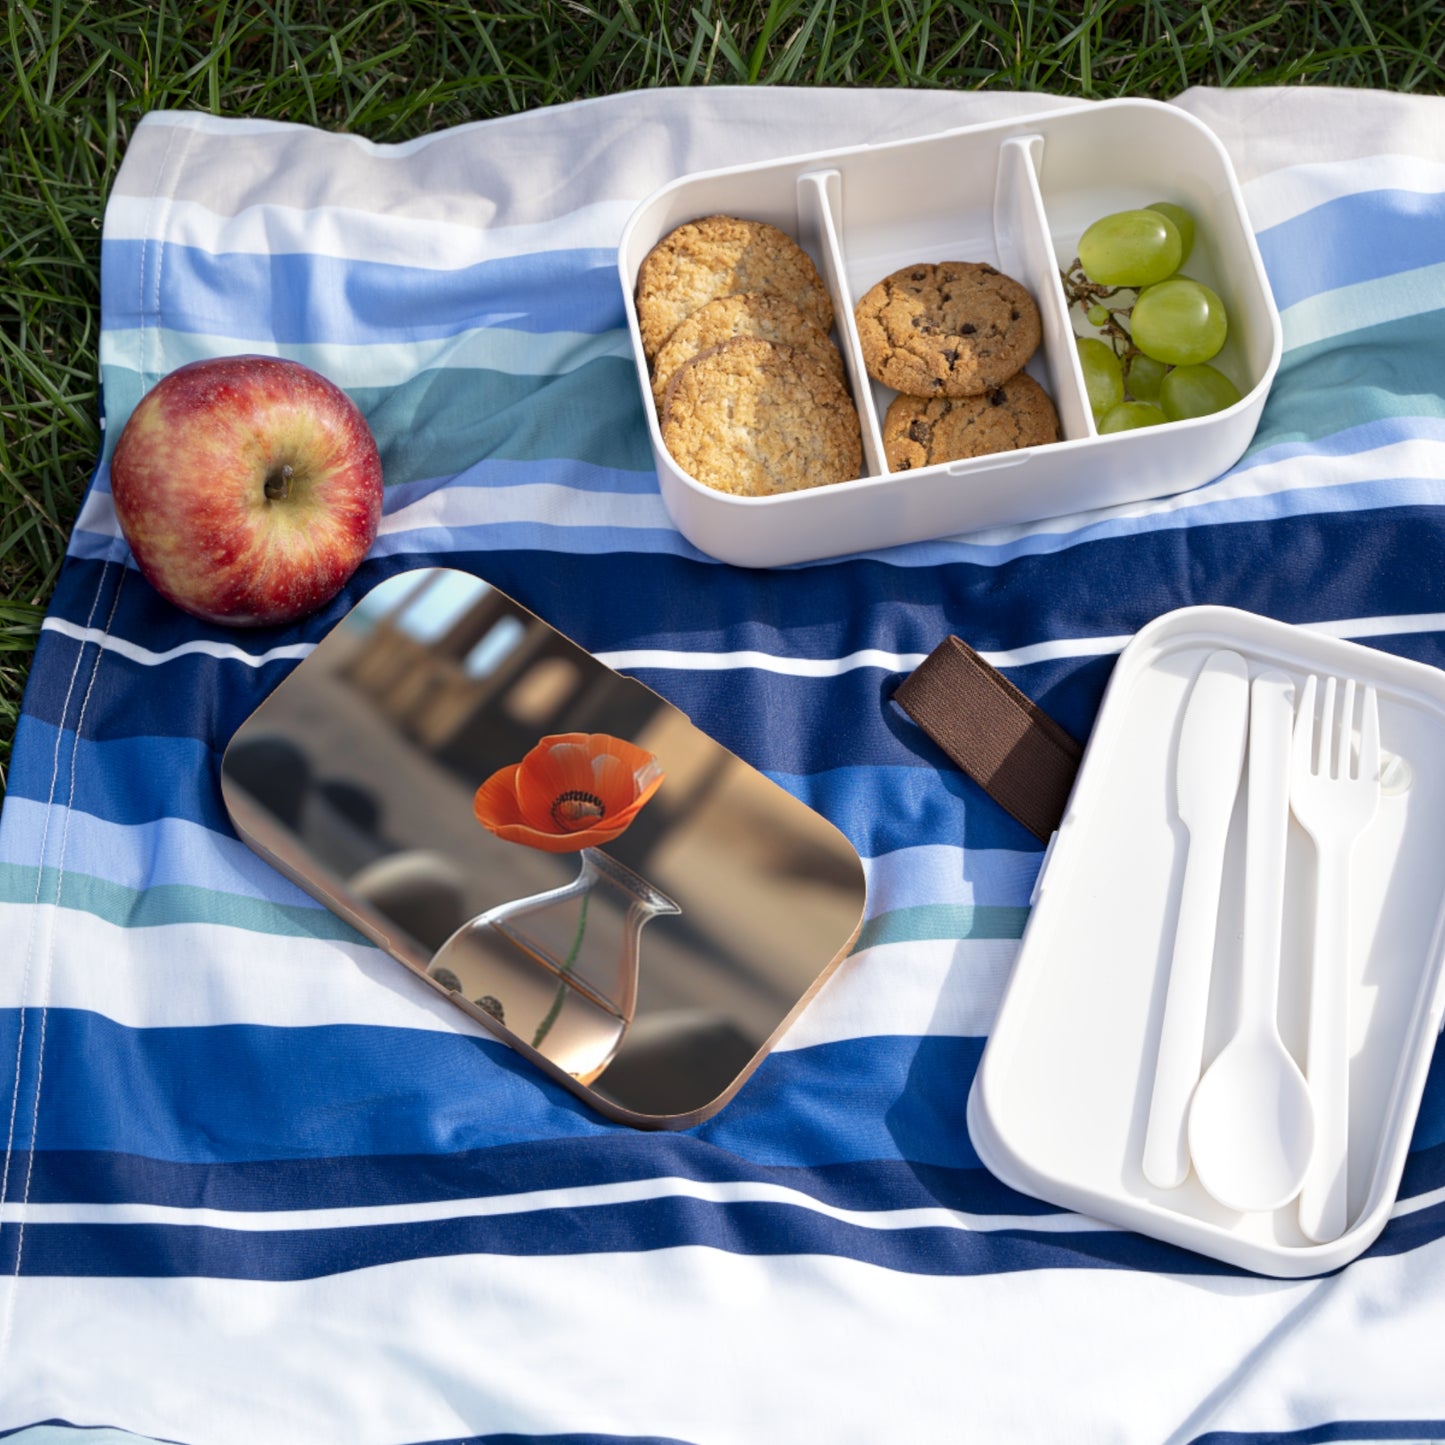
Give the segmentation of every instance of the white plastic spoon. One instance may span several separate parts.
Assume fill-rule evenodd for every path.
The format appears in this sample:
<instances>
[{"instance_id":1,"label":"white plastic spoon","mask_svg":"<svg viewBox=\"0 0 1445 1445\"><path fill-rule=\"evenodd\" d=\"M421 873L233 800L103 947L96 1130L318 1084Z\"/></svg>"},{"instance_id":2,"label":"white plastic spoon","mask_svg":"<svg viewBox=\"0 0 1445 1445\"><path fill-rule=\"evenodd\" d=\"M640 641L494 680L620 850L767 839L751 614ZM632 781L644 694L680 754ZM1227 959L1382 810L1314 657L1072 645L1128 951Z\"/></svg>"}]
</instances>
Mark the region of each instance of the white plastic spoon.
<instances>
[{"instance_id":1,"label":"white plastic spoon","mask_svg":"<svg viewBox=\"0 0 1445 1445\"><path fill-rule=\"evenodd\" d=\"M1188 1136L1194 1170L1206 1190L1226 1207L1243 1212L1274 1210L1289 1202L1299 1191L1309 1165L1315 1131L1312 1100L1305 1079L1280 1037L1277 1016L1285 859L1289 811L1289 763L1293 715L1293 682L1283 673L1268 670L1255 678L1251 687L1246 835L1246 870L1239 1006L1234 1033L1201 1079L1191 1101Z\"/></svg>"}]
</instances>

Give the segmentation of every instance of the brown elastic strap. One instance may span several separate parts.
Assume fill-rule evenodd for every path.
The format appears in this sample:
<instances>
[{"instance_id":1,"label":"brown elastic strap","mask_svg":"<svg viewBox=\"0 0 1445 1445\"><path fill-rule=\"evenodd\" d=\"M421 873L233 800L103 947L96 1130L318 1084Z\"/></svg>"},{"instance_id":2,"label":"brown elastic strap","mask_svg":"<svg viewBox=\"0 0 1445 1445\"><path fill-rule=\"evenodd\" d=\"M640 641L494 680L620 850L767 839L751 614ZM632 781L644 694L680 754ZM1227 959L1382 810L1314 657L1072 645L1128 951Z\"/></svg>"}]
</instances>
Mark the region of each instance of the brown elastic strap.
<instances>
[{"instance_id":1,"label":"brown elastic strap","mask_svg":"<svg viewBox=\"0 0 1445 1445\"><path fill-rule=\"evenodd\" d=\"M962 770L1039 839L1047 841L1061 819L1083 753L1080 744L975 651L957 637L948 636L893 693L900 706Z\"/></svg>"}]
</instances>

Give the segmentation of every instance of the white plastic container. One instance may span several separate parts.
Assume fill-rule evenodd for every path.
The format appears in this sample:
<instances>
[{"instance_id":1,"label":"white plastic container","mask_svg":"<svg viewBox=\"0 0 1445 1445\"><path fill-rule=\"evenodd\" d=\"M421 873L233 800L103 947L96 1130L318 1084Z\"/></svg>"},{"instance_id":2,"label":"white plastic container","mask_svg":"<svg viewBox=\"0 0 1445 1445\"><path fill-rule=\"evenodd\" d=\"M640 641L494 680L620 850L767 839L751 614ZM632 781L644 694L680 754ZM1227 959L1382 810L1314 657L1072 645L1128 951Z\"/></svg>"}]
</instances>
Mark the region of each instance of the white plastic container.
<instances>
[{"instance_id":1,"label":"white plastic container","mask_svg":"<svg viewBox=\"0 0 1445 1445\"><path fill-rule=\"evenodd\" d=\"M1378 1237L1392 1210L1445 1004L1445 672L1358 645L1230 609L1203 607L1169 613L1140 631L1117 662L1069 803L1040 877L1022 946L968 1101L969 1134L986 1167L1014 1189L1262 1274L1298 1278L1332 1270L1354 1258ZM1209 1197L1193 1172L1176 1188L1158 1188L1143 1177L1142 1156L1189 837L1176 813L1175 770L1184 705L1205 658L1221 647L1243 655L1252 674L1281 668L1300 690L1310 672L1376 686L1385 781L1377 813L1353 854L1347 989L1351 1048L1347 1227L1330 1243L1312 1243L1300 1229L1295 1202L1266 1213L1234 1213ZM1289 820L1278 1021L1286 1046L1304 1064L1316 861L1309 835ZM1203 1068L1216 1057L1232 1025L1237 994L1248 789L1247 765L1230 825L1206 1023Z\"/></svg>"},{"instance_id":2,"label":"white plastic container","mask_svg":"<svg viewBox=\"0 0 1445 1445\"><path fill-rule=\"evenodd\" d=\"M683 177L653 193L630 218L619 245L619 271L664 502L679 529L698 548L723 560L749 566L781 565L1168 495L1201 484L1233 465L1252 437L1281 353L1280 324L1229 159L1214 134L1188 114L1158 102L1122 99L941 133L925 139L846 149ZM717 212L770 222L792 235L811 254L830 289L838 319L836 333L860 413L865 474L853 481L763 498L738 497L712 490L682 473L663 446L633 301L637 272L648 251L669 231L687 221ZM865 376L853 316L854 304L872 285L904 264L947 260L990 263L1027 286L1040 307L1044 341L1027 369L1055 400L1063 441L890 475L885 465L880 424L894 393ZM1098 436L1090 414L1058 268L1074 259L1078 238L1093 219L1160 200L1176 201L1194 213L1198 235L1184 271L1220 293L1231 321L1229 340L1214 364L1231 376L1243 393L1237 405L1211 416L1126 433Z\"/></svg>"}]
</instances>

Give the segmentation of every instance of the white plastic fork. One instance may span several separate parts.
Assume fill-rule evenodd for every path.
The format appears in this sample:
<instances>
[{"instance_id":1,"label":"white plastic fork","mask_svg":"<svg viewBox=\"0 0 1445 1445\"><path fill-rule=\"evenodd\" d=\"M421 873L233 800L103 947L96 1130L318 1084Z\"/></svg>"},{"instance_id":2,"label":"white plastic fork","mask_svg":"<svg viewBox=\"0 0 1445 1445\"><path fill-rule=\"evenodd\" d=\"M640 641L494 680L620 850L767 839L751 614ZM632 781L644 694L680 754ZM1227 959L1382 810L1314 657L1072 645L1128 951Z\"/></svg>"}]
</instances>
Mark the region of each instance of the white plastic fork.
<instances>
[{"instance_id":1,"label":"white plastic fork","mask_svg":"<svg viewBox=\"0 0 1445 1445\"><path fill-rule=\"evenodd\" d=\"M1345 679L1341 706L1336 713L1337 678L1326 677L1316 741L1316 676L1307 678L1296 716L1289 797L1294 815L1315 843L1317 863L1306 1067L1305 1072L1315 1104L1316 1144L1298 1203L1300 1228L1314 1242L1328 1242L1343 1234L1347 1225L1349 1022L1350 871L1355 844L1376 815L1380 793L1380 754L1377 698L1374 687L1363 688L1357 759L1353 754L1356 681Z\"/></svg>"}]
</instances>

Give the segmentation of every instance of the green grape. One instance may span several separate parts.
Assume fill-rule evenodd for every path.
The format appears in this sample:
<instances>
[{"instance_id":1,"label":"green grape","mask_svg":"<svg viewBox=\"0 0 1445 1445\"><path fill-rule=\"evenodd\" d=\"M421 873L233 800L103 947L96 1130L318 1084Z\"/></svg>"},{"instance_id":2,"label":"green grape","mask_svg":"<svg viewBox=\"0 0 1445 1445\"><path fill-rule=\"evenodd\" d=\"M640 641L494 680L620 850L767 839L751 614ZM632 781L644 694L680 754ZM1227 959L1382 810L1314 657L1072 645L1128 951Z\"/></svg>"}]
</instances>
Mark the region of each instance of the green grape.
<instances>
[{"instance_id":1,"label":"green grape","mask_svg":"<svg viewBox=\"0 0 1445 1445\"><path fill-rule=\"evenodd\" d=\"M1181 267L1189 258L1195 236L1195 223L1192 214L1183 207L1173 203L1162 201L1151 203L1146 209L1158 212L1173 222L1180 235L1182 250L1180 262Z\"/></svg>"},{"instance_id":2,"label":"green grape","mask_svg":"<svg viewBox=\"0 0 1445 1445\"><path fill-rule=\"evenodd\" d=\"M1211 289L1187 277L1173 277L1142 290L1132 310L1131 333L1135 345L1147 355L1168 365L1188 366L1207 361L1219 352L1226 339L1228 324L1223 301Z\"/></svg>"},{"instance_id":3,"label":"green grape","mask_svg":"<svg viewBox=\"0 0 1445 1445\"><path fill-rule=\"evenodd\" d=\"M1157 211L1142 209L1118 212L1097 220L1086 229L1079 241L1078 254L1081 266L1090 280L1105 286L1143 287L1170 277L1179 267L1183 249L1179 233L1172 220Z\"/></svg>"},{"instance_id":4,"label":"green grape","mask_svg":"<svg viewBox=\"0 0 1445 1445\"><path fill-rule=\"evenodd\" d=\"M1100 434L1107 434L1166 423L1168 419L1163 411L1152 403L1138 402L1122 402L1106 413L1097 423Z\"/></svg>"},{"instance_id":5,"label":"green grape","mask_svg":"<svg viewBox=\"0 0 1445 1445\"><path fill-rule=\"evenodd\" d=\"M1096 305L1089 308L1086 314L1090 324L1102 328L1107 322L1111 314L1108 308L1101 305Z\"/></svg>"},{"instance_id":6,"label":"green grape","mask_svg":"<svg viewBox=\"0 0 1445 1445\"><path fill-rule=\"evenodd\" d=\"M1097 418L1124 400L1124 389L1121 363L1110 346L1097 338L1075 338L1092 413Z\"/></svg>"},{"instance_id":7,"label":"green grape","mask_svg":"<svg viewBox=\"0 0 1445 1445\"><path fill-rule=\"evenodd\" d=\"M1165 376L1161 389L1160 405L1168 418L1174 420L1207 415L1225 409L1240 400L1240 391L1232 381L1212 366L1201 364L1176 367Z\"/></svg>"},{"instance_id":8,"label":"green grape","mask_svg":"<svg viewBox=\"0 0 1445 1445\"><path fill-rule=\"evenodd\" d=\"M1126 373L1126 382L1128 393L1133 400L1158 403L1162 381L1168 369L1164 364L1137 351L1130 359Z\"/></svg>"}]
</instances>

